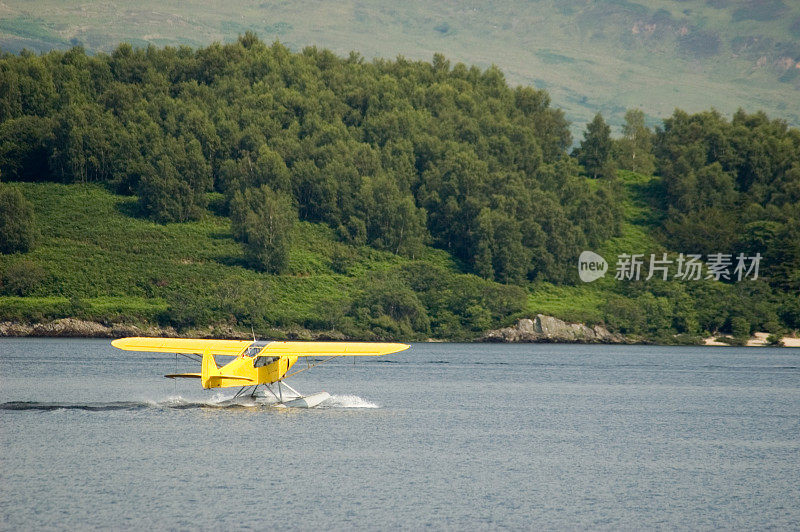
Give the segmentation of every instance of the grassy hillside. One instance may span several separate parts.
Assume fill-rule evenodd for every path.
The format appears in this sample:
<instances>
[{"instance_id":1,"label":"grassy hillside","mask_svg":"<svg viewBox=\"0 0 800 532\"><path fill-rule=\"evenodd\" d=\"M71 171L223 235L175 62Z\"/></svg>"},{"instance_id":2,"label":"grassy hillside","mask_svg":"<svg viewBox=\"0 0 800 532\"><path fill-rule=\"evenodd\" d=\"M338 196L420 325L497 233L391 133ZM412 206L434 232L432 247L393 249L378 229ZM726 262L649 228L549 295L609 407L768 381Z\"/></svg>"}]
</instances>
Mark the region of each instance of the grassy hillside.
<instances>
[{"instance_id":1,"label":"grassy hillside","mask_svg":"<svg viewBox=\"0 0 800 532\"><path fill-rule=\"evenodd\" d=\"M234 316L251 316L257 332L275 337L303 329L341 331L349 335L369 338L373 331L381 331L358 306L365 288L391 284L386 277L401 277L417 267L440 276L440 282L458 284L465 304L480 305L481 294L501 295L507 288L461 272L446 252L427 247L416 261L365 246L357 247L342 244L325 224L298 223L287 274L279 275L260 273L245 267L242 245L232 239L229 219L208 213L199 221L161 225L131 215L137 198L112 194L102 187L88 184L14 183L35 206L40 237L35 250L25 254L0 255L0 278L9 292L9 271L25 272L11 275L20 295L0 297L0 319L37 320L72 316L103 321L171 324L176 326L237 325ZM453 324L441 323L441 316L433 317L433 332L461 339L477 333L483 328L505 324L512 320L512 309L475 308L488 314L472 325L467 315ZM412 334L402 328L392 332L400 336ZM405 284L396 291L402 295ZM400 323L404 316L394 315ZM382 324L389 329L396 324Z\"/></svg>"},{"instance_id":2,"label":"grassy hillside","mask_svg":"<svg viewBox=\"0 0 800 532\"><path fill-rule=\"evenodd\" d=\"M332 337L422 339L430 336L446 339L472 339L487 329L507 325L519 317L543 313L573 322L600 323L632 337L663 342L685 341L730 326L731 315L744 313L768 330L774 326L776 305L756 284L621 282L614 280L614 262L618 254L659 252L664 249L654 235L661 212L656 201L662 186L660 178L620 171L625 217L620 235L603 243L596 251L610 263L606 277L589 284L530 283L524 290L467 275L446 251L428 248L414 260L365 246L357 247L343 244L325 224L299 223L288 274L279 275L262 274L246 267L242 246L232 239L229 219L209 212L200 221L159 225L133 215L136 197L113 195L101 186L84 184L14 183L35 206L40 234L37 249L25 254L0 255L0 290L19 289L19 294L0 296L0 320L34 321L72 316L106 322L172 325L182 329L204 329L212 334L227 334L232 328L244 332L253 324L257 334L266 337L305 337L319 331ZM690 332L673 336L675 330Z\"/></svg>"},{"instance_id":3,"label":"grassy hillside","mask_svg":"<svg viewBox=\"0 0 800 532\"><path fill-rule=\"evenodd\" d=\"M0 296L0 319L36 320L73 316L97 320L182 325L180 320L193 318L192 312L207 312L210 322L236 324L219 306L251 303L257 331L277 337L304 328L315 330L336 330L361 290L383 272L396 276L405 267L421 264L424 270L451 277L464 286L463 294L469 298L469 285L500 286L461 272L458 264L444 251L429 248L415 261L365 246L355 247L342 244L325 224L299 223L288 274L277 276L259 273L245 266L242 246L232 239L229 219L209 213L200 221L160 225L134 216L136 198L111 194L102 186L79 184L15 183L34 204L41 235L36 249L24 255L0 255L0 275L16 264L31 272L35 281L25 291L25 296ZM507 325L517 316L544 313L568 320L604 323L604 304L619 291L619 284L608 277L591 284L561 285L540 282L530 285L525 306L480 323L484 327ZM644 214L653 212L647 198L659 180L624 171L620 173L627 196L622 234L596 250L608 259L621 251L657 249ZM438 331L451 338L467 338L481 331L457 328ZM346 334L364 335L358 324L344 322Z\"/></svg>"},{"instance_id":4,"label":"grassy hillside","mask_svg":"<svg viewBox=\"0 0 800 532\"><path fill-rule=\"evenodd\" d=\"M661 251L662 247L654 237L657 219L662 215L655 197L660 187L660 180L652 176L646 176L626 171L619 171L620 179L623 186L623 209L624 217L621 227L621 234L604 242L599 248L592 250L604 257L609 263L609 271L606 276L589 284L579 283L575 285L556 285L549 283L535 283L531 286L527 306L529 313L542 313L555 316L570 321L593 323L604 323L606 319L605 305L611 297L617 297L621 288L619 282L614 280L613 262L617 256L623 253L648 253Z\"/></svg>"},{"instance_id":5,"label":"grassy hillside","mask_svg":"<svg viewBox=\"0 0 800 532\"><path fill-rule=\"evenodd\" d=\"M368 2L284 2L235 0L227 3L145 1L129 4L45 0L37 1L8 0L0 5L0 47L13 52L24 46L37 51L79 45L93 51L109 51L122 40L137 45L204 45L214 41L229 41L250 29L267 41L278 39L297 51L307 45L323 46L343 55L354 50L369 58L403 56L428 60L437 51L454 60L485 67L495 62L512 83L531 84L548 90L557 106L565 110L569 119L580 125L600 110L618 126L626 108L642 107L653 121L668 116L676 106L692 112L713 106L728 114L740 106L751 111L762 109L795 125L800 125L800 44L800 4L786 0L669 0L588 2L584 0L555 0L461 3L430 2L426 3Z\"/></svg>"}]
</instances>

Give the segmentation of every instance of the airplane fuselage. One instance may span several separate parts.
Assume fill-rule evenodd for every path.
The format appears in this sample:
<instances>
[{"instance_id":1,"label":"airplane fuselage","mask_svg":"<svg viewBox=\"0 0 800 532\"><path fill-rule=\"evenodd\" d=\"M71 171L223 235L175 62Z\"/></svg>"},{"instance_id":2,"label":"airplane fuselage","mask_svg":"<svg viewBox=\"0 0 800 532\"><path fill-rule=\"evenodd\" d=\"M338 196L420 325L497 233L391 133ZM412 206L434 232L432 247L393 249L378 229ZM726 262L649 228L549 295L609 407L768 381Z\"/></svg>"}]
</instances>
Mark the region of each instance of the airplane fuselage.
<instances>
[{"instance_id":1,"label":"airplane fuselage","mask_svg":"<svg viewBox=\"0 0 800 532\"><path fill-rule=\"evenodd\" d=\"M203 388L238 387L272 383L281 380L297 360L298 356L254 357L242 355L221 367L216 368L216 363L211 355L204 355L201 376Z\"/></svg>"}]
</instances>

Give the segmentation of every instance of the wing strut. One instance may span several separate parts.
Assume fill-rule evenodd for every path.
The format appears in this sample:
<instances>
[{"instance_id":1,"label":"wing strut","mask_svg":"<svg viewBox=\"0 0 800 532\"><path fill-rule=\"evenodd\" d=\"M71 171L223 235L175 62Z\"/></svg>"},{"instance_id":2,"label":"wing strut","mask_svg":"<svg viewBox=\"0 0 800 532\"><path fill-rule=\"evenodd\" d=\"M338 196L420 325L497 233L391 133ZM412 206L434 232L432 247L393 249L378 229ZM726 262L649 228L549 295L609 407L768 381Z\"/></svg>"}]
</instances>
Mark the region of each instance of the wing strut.
<instances>
[{"instance_id":1,"label":"wing strut","mask_svg":"<svg viewBox=\"0 0 800 532\"><path fill-rule=\"evenodd\" d=\"M321 361L302 369L296 371L282 377L283 380L289 377L308 370L313 368L335 358L338 358L344 355L335 355Z\"/></svg>"}]
</instances>

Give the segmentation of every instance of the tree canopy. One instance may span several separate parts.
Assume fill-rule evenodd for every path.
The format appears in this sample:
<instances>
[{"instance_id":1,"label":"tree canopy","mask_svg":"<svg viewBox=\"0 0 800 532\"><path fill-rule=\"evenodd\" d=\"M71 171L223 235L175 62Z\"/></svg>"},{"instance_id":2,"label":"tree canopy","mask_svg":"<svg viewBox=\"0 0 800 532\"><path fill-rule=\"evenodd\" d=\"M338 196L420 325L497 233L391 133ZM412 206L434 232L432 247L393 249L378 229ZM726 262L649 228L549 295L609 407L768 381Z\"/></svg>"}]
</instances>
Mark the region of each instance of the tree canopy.
<instances>
[{"instance_id":1,"label":"tree canopy","mask_svg":"<svg viewBox=\"0 0 800 532\"><path fill-rule=\"evenodd\" d=\"M736 285L729 280L683 284L671 281L606 285L587 300L618 331L654 336L717 330L737 331L800 326L800 131L761 113L737 112L729 121L714 110L691 114L678 110L653 131L639 109L627 112L621 138L612 138L610 127L598 112L573 154L568 122L542 89L509 86L499 69L452 64L439 53L429 62L404 59L366 61L355 52L344 58L311 46L295 53L279 43L268 45L249 33L234 42L196 49L119 46L110 54L87 55L80 47L43 54L0 54L0 176L18 185L0 187L0 253L29 252L36 235L33 209L16 187L72 184L125 196L124 217L152 228L186 228L190 221L214 219L240 243L239 255L225 254L208 260L256 276L251 292L280 274L302 276L310 269L324 272L325 297L335 297L335 280L356 270L366 284L339 306L316 298L313 324L371 331L376 337L474 334L525 309L537 287L575 284L577 254L588 249L646 253L634 246L655 244L659 252L764 256L758 282ZM272 311L227 281L211 287L192 303L161 274L131 289L167 302L170 323L180 327L226 320L268 323ZM94 287L84 279L68 290L58 267L35 269L48 253L38 257L5 256L0 289L8 296L82 294ZM320 230L326 235L326 254L304 259L296 235ZM374 272L364 266L372 253L391 258ZM447 256L447 267L428 259Z\"/></svg>"},{"instance_id":2,"label":"tree canopy","mask_svg":"<svg viewBox=\"0 0 800 532\"><path fill-rule=\"evenodd\" d=\"M2 55L0 66L7 75L0 103L0 170L8 179L104 183L121 194L137 194L141 214L161 223L195 220L206 210L208 192L223 193L231 211L236 197L266 185L294 208L300 220L329 224L346 242L363 243L413 258L426 243L446 249L483 277L510 282L536 278L560 281L581 248L595 244L615 232L612 191L588 187L566 152L572 141L562 111L552 108L547 93L527 87L510 88L498 68L482 69L451 63L439 54L430 62L403 59L365 61L355 53L345 58L311 47L294 54L281 44L266 45L249 33L233 43L197 49L118 46L111 54L86 55L81 48L43 54Z\"/></svg>"},{"instance_id":3,"label":"tree canopy","mask_svg":"<svg viewBox=\"0 0 800 532\"><path fill-rule=\"evenodd\" d=\"M796 291L800 288L800 234L797 221L800 217L800 131L789 127L781 120L771 120L762 113L748 114L740 110L728 121L714 110L691 115L678 110L657 130L654 147L657 165L665 184L664 207L669 213L663 227L670 247L688 252L762 253L765 267L762 272L775 287Z\"/></svg>"}]
</instances>

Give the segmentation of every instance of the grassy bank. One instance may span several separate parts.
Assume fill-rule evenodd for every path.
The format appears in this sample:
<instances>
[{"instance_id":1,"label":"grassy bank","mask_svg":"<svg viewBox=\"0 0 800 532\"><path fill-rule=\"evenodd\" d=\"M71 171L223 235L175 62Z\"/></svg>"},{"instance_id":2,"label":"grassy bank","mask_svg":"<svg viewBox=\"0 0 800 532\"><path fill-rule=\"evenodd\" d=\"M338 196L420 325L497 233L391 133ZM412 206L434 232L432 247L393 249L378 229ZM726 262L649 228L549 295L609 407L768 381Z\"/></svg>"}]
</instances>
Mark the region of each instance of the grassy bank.
<instances>
[{"instance_id":1,"label":"grassy bank","mask_svg":"<svg viewBox=\"0 0 800 532\"><path fill-rule=\"evenodd\" d=\"M574 322L606 325L610 330L644 340L661 342L690 341L729 325L731 309L742 309L764 316L775 310L749 284L620 282L614 279L615 259L619 253L662 252L654 230L662 213L657 208L660 179L621 171L625 218L620 235L603 243L596 251L610 263L607 275L592 283L556 284L537 282L521 287L487 281L469 273L446 252L429 247L414 260L369 247L344 245L325 224L298 223L286 275L263 274L246 266L242 245L232 239L229 219L209 211L197 222L158 224L135 216L135 197L115 195L93 184L14 183L35 206L39 236L36 248L27 254L0 255L0 321L37 322L72 317L106 323L171 326L181 330L218 326L249 332L251 324L260 336L279 337L326 331L353 338L441 339L466 340L478 337L483 331L512 324L516 318L541 313Z\"/></svg>"},{"instance_id":2,"label":"grassy bank","mask_svg":"<svg viewBox=\"0 0 800 532\"><path fill-rule=\"evenodd\" d=\"M407 281L393 290L393 279L416 277L415 271L431 272L442 279L425 281L438 283L438 296L459 298L458 294L441 293L441 288L460 286L466 307L422 318L430 320L430 332L458 338L471 337L482 329L508 323L517 307L491 308L495 302L486 300L492 293L503 293L513 289L464 273L445 251L428 248L414 260L366 247L341 244L328 226L303 222L297 225L288 273L280 275L263 274L246 267L242 246L232 239L229 219L209 212L200 221L160 225L134 216L136 198L111 194L103 187L89 184L15 183L35 206L39 236L36 248L27 254L0 255L4 297L0 297L0 320L35 321L73 316L102 322L155 323L186 327L223 323L274 334L276 329L342 330L346 334L368 339L377 319L377 330L418 338L420 334L402 326L438 304L429 286L419 286L409 294ZM383 290L399 292L399 300L386 302L384 306L409 308L385 312L370 307L380 304Z\"/></svg>"}]
</instances>

